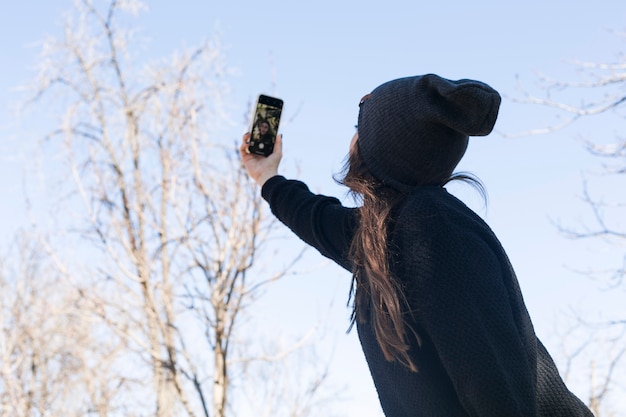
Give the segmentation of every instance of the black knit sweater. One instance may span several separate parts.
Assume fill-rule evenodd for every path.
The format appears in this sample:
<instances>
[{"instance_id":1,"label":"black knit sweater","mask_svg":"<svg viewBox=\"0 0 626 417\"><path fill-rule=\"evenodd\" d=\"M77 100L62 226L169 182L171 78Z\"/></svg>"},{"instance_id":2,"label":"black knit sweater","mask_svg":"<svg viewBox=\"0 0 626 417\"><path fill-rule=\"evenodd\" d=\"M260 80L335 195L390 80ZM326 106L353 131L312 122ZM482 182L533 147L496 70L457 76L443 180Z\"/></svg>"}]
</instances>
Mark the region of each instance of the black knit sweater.
<instances>
[{"instance_id":1,"label":"black knit sweater","mask_svg":"<svg viewBox=\"0 0 626 417\"><path fill-rule=\"evenodd\" d=\"M416 374L399 364L385 359L369 323L357 323L359 338L386 417L465 417L470 416L519 417L556 417L593 416L586 406L566 388L550 356L536 336L512 267L499 241L484 221L442 187L423 187L415 190L398 206L390 235L392 254L392 271L405 288L411 313L405 316L421 338L421 347L412 339L410 354L419 370ZM314 194L301 182L274 176L263 185L262 195L269 202L272 212L300 238L347 270L353 271L347 255L356 224L356 209L343 207L338 199Z\"/></svg>"}]
</instances>

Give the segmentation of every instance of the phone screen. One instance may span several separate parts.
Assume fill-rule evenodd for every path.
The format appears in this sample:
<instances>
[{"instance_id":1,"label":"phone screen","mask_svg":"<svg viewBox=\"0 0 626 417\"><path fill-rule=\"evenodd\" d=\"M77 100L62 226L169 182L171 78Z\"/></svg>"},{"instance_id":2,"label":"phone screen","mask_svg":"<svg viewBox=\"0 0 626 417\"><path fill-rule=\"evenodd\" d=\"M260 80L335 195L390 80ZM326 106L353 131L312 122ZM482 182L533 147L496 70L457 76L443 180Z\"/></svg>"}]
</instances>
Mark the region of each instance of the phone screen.
<instances>
[{"instance_id":1,"label":"phone screen","mask_svg":"<svg viewBox=\"0 0 626 417\"><path fill-rule=\"evenodd\" d=\"M259 95L253 117L252 123L250 143L248 148L251 153L267 156L273 152L274 146L279 125L283 106L283 100L277 98L264 95Z\"/></svg>"}]
</instances>

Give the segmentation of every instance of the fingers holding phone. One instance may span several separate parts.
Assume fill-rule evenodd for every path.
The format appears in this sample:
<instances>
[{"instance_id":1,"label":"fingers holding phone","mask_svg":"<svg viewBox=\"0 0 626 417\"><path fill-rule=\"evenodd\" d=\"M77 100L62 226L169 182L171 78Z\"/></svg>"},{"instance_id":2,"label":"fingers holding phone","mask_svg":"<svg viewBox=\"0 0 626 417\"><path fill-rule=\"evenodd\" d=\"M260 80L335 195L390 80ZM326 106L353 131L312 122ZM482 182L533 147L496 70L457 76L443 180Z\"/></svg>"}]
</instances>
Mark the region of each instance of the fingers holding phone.
<instances>
[{"instance_id":1,"label":"fingers holding phone","mask_svg":"<svg viewBox=\"0 0 626 417\"><path fill-rule=\"evenodd\" d=\"M240 147L240 154L244 165L251 178L261 187L270 178L278 174L278 167L282 158L282 135L277 135L277 136L273 145L273 152L267 156L251 153L249 149L250 143L251 133L244 134L242 143Z\"/></svg>"},{"instance_id":2,"label":"fingers holding phone","mask_svg":"<svg viewBox=\"0 0 626 417\"><path fill-rule=\"evenodd\" d=\"M240 148L240 153L244 164L248 173L258 184L262 186L266 180L277 174L278 166L282 157L282 136L277 134L283 107L283 100L281 99L261 94L258 97L252 116L252 123L250 131L243 136L243 142Z\"/></svg>"}]
</instances>

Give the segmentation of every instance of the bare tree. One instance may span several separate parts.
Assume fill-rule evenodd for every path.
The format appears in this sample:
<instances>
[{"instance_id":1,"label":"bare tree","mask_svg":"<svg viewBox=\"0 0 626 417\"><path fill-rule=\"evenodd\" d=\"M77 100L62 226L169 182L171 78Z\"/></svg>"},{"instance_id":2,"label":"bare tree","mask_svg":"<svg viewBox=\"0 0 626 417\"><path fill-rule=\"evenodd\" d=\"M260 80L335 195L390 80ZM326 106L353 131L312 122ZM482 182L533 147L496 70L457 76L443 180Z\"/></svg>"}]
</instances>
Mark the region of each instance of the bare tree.
<instances>
[{"instance_id":1,"label":"bare tree","mask_svg":"<svg viewBox=\"0 0 626 417\"><path fill-rule=\"evenodd\" d=\"M0 341L0 414L19 417L40 416L83 416L91 414L102 416L109 415L115 390L120 388L110 384L109 378L113 369L111 359L119 347L95 339L92 324L87 316L80 314L80 297L55 269L38 239L23 233L12 244L7 254L0 259L0 323L2 327ZM96 357L99 362L97 370L91 365Z\"/></svg>"},{"instance_id":2,"label":"bare tree","mask_svg":"<svg viewBox=\"0 0 626 417\"><path fill-rule=\"evenodd\" d=\"M1 360L0 389L1 415L28 416L35 412L44 412L56 396L55 387L52 383L60 373L49 372L54 362L58 364L68 360L62 340L47 340L47 331L58 331L61 325L58 312L49 297L53 293L50 289L51 278L41 273L42 266L36 249L19 241L14 248L0 260L0 322L2 326L0 337ZM45 351L37 348L46 341L49 347ZM20 258L12 258L15 254Z\"/></svg>"},{"instance_id":3,"label":"bare tree","mask_svg":"<svg viewBox=\"0 0 626 417\"><path fill-rule=\"evenodd\" d=\"M611 114L623 122L626 117L626 57L620 53L614 62L574 62L580 80L572 82L556 80L544 75L539 76L540 85L546 96L541 97L524 91L524 97L512 100L537 105L553 110L560 121L552 125L509 136L535 135L552 133L585 118L603 114ZM608 245L622 253L613 268L591 269L583 272L593 279L606 284L604 289L623 290L626 274L626 252L619 248L626 247L626 226L623 222L626 203L622 190L626 189L626 136L617 136L603 144L598 137L585 141L585 147L591 154L602 159L601 182L615 181L614 192L607 198L594 195L594 190L584 180L582 199L590 211L590 222L577 227L556 225L562 234L571 239L593 239L601 244ZM565 376L571 376L574 363L589 370L589 405L597 417L623 415L614 411L610 399L623 398L626 385L623 375L626 334L626 316L597 320L583 319L578 312L573 319L575 326L568 329L563 338L565 365ZM626 33L617 35L626 38Z\"/></svg>"},{"instance_id":4,"label":"bare tree","mask_svg":"<svg viewBox=\"0 0 626 417\"><path fill-rule=\"evenodd\" d=\"M102 8L90 0L78 0L68 18L62 39L47 40L33 102L52 113L59 108L60 125L46 138L44 146L59 150L67 169L59 184L63 211L59 223L81 235L72 251L61 251L59 243L49 245L63 272L73 277L84 315L100 324L98 338L120 348L107 350L116 373L109 376L107 406L92 412L105 416L114 408L126 415L187 416L224 416L237 413L237 406L229 401L233 366L242 366L244 360L235 356L248 341L235 338L238 320L252 305L263 286L284 276L300 256L296 251L292 261L270 272L259 268L257 258L268 247L274 223L263 208L258 191L245 173L237 155L237 137L227 141L219 140L220 126L227 120L222 101L227 89L225 81L228 74L218 41L212 40L168 60L138 67L130 47L139 41L132 32L124 29L124 18L141 10L143 4L136 0L110 1ZM78 280L74 269L80 256L90 261ZM246 363L255 358L244 354Z\"/></svg>"}]
</instances>

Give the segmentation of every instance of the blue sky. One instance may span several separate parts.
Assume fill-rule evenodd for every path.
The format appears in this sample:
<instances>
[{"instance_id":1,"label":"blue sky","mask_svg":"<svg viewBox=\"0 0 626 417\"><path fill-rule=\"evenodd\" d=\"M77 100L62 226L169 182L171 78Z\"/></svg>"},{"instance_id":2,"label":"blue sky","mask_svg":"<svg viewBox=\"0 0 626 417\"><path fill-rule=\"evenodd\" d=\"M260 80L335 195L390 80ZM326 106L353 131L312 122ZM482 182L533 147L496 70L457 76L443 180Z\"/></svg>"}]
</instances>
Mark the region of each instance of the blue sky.
<instances>
[{"instance_id":1,"label":"blue sky","mask_svg":"<svg viewBox=\"0 0 626 417\"><path fill-rule=\"evenodd\" d=\"M483 180L490 195L487 211L473 193L458 189L458 193L485 218L500 238L516 270L538 333L549 348L558 349L551 335L556 316L574 306L588 312L610 314L617 305L614 294L597 291L598 286L573 270L620 265L620 253L596 242L566 240L555 227L554 221L573 226L589 219L586 207L579 200L583 177L600 166L599 161L587 155L580 142L581 137L610 142L623 127L624 119L612 114L590 118L553 134L509 139L501 133L516 133L556 122L556 115L546 109L512 103L510 97L519 97L517 82L537 95L544 94L536 85L538 71L562 80L577 80L572 60L614 61L626 45L609 31L626 31L626 4L623 0L565 1L528 0L523 2L487 1L358 1L274 2L177 0L148 2L149 10L133 20L148 42L141 52L150 60L166 56L178 49L195 45L218 32L230 67L237 70L230 80L232 125L226 134L229 140L238 138L246 127L241 123L249 101L262 91L285 99L285 117L290 120L282 125L285 147L283 174L303 178L314 190L343 197L345 192L330 177L340 168L356 123L358 99L381 83L399 77L433 72L448 78L475 78L490 84L505 96L495 132L486 138L474 138L459 169L471 171ZM31 164L33 144L40 129L33 121L16 118L10 108L23 98L14 88L29 81L37 58L36 42L49 34L58 34L61 13L72 5L70 0L46 1L25 0L6 4L0 17L0 160L0 197L2 201L0 231L4 237L25 221L22 188L25 168ZM324 317L329 326L320 351L331 354L338 381L348 386L346 406L349 415L376 416L381 414L355 334L344 335L349 311L344 307L350 278L335 266L325 265L311 272L286 280L270 290L263 301L268 319L282 312L295 319L284 326L304 330ZM597 193L625 194L605 181L595 181ZM313 265L322 260L313 255L306 259Z\"/></svg>"}]
</instances>

